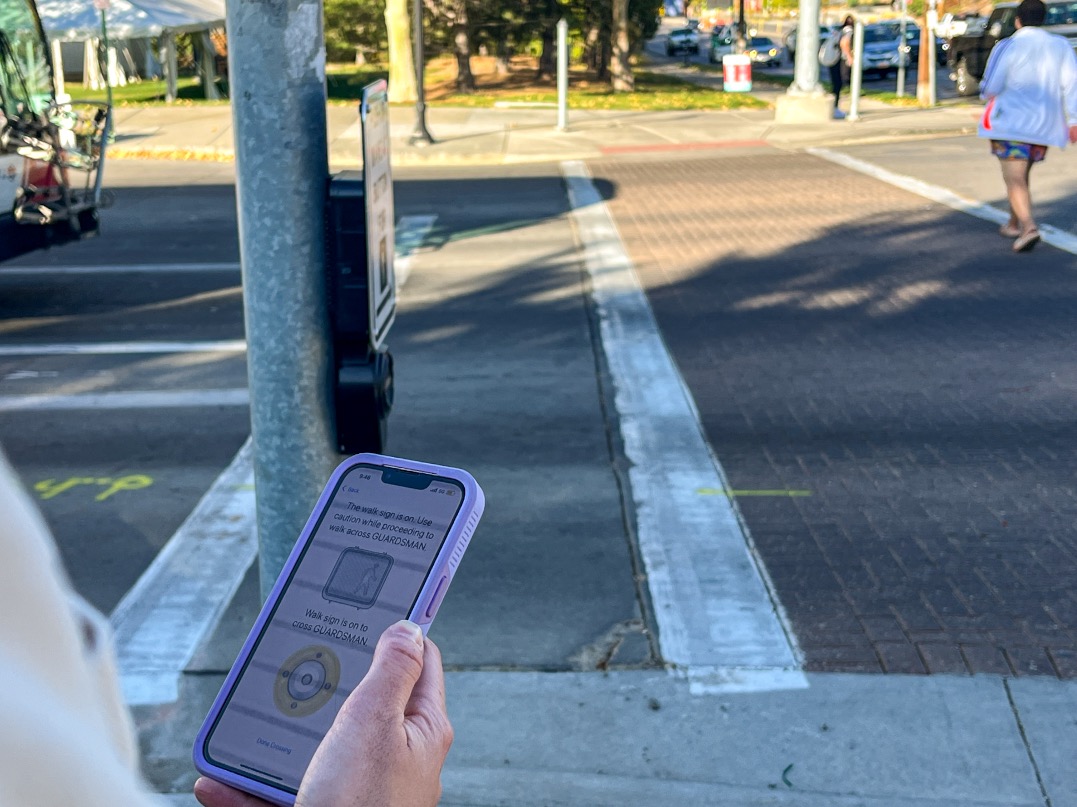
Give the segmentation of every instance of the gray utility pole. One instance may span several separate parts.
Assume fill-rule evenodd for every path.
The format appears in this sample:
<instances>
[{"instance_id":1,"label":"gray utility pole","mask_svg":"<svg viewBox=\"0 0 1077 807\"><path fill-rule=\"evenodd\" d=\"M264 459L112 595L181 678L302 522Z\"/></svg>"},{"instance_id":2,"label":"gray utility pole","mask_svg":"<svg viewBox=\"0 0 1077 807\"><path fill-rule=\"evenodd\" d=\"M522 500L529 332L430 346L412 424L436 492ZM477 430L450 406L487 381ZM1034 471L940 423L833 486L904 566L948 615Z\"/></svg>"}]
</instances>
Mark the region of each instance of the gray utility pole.
<instances>
[{"instance_id":1,"label":"gray utility pole","mask_svg":"<svg viewBox=\"0 0 1077 807\"><path fill-rule=\"evenodd\" d=\"M796 47L794 69L794 79L786 94L776 99L775 123L805 123L824 122L832 119L833 103L820 84L818 55L820 44L819 22L820 16L820 0L800 0L796 36Z\"/></svg>"},{"instance_id":2,"label":"gray utility pole","mask_svg":"<svg viewBox=\"0 0 1077 807\"><path fill-rule=\"evenodd\" d=\"M228 51L236 158L236 178L255 468L260 580L263 596L268 593L337 461L329 385L333 375L325 274L325 214L327 175L325 56L321 0L238 0L227 4Z\"/></svg>"}]
</instances>

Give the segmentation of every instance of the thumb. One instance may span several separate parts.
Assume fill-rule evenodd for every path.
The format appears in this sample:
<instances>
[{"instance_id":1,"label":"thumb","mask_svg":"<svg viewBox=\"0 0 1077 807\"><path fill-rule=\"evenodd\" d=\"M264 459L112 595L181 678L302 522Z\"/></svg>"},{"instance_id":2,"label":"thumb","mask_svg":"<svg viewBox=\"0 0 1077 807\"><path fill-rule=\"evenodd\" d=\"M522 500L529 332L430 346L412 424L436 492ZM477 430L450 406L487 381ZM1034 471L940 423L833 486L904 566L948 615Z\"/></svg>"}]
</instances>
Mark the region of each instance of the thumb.
<instances>
[{"instance_id":1,"label":"thumb","mask_svg":"<svg viewBox=\"0 0 1077 807\"><path fill-rule=\"evenodd\" d=\"M391 714L401 717L423 670L424 648L424 637L418 625L405 619L388 627L378 641L371 666L367 674L356 690L357 699L363 709Z\"/></svg>"}]
</instances>

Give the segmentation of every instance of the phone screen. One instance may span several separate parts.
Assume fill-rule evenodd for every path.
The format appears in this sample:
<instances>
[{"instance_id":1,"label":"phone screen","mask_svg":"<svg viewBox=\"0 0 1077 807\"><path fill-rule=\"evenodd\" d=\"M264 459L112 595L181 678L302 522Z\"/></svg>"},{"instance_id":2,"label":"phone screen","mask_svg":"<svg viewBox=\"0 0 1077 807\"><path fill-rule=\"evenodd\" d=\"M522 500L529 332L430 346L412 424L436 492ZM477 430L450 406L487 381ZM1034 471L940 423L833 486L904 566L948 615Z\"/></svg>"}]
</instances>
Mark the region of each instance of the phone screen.
<instances>
[{"instance_id":1,"label":"phone screen","mask_svg":"<svg viewBox=\"0 0 1077 807\"><path fill-rule=\"evenodd\" d=\"M316 749L346 698L367 672L378 637L391 624L410 613L462 503L465 491L459 482L447 478L362 463L343 474L250 654L205 742L204 755L215 765L295 793Z\"/></svg>"}]
</instances>

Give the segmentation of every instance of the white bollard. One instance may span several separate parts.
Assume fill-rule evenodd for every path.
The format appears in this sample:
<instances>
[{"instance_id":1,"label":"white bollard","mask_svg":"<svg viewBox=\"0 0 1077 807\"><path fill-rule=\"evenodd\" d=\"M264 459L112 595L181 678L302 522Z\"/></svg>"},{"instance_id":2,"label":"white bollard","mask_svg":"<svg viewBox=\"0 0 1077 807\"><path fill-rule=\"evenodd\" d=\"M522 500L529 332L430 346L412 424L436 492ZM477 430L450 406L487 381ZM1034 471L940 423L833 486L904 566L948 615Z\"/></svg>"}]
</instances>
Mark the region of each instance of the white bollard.
<instances>
[{"instance_id":1,"label":"white bollard","mask_svg":"<svg viewBox=\"0 0 1077 807\"><path fill-rule=\"evenodd\" d=\"M567 41L568 23L563 17L556 25L557 33L557 76L558 98L558 120L557 129L564 132L567 128L567 103L568 81L568 46Z\"/></svg>"},{"instance_id":2,"label":"white bollard","mask_svg":"<svg viewBox=\"0 0 1077 807\"><path fill-rule=\"evenodd\" d=\"M862 81L864 26L862 21L857 20L854 25L852 55L853 53L853 63L851 71L851 77L850 92L851 98L850 111L846 119L853 121L859 120L859 104Z\"/></svg>"}]
</instances>

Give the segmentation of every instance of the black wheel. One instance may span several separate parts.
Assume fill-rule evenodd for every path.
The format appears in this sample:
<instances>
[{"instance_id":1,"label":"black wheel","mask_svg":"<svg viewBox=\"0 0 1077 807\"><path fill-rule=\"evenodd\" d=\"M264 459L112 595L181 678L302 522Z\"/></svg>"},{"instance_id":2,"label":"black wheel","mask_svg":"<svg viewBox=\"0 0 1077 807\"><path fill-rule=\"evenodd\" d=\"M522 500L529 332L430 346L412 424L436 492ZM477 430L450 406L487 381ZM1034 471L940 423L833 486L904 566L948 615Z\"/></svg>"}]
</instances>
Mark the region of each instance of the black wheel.
<instances>
[{"instance_id":1,"label":"black wheel","mask_svg":"<svg viewBox=\"0 0 1077 807\"><path fill-rule=\"evenodd\" d=\"M673 56L675 53L675 49L671 47L667 47L666 52L667 56Z\"/></svg>"},{"instance_id":2,"label":"black wheel","mask_svg":"<svg viewBox=\"0 0 1077 807\"><path fill-rule=\"evenodd\" d=\"M957 63L954 75L955 86L957 93L961 96L971 96L977 94L979 90L979 83L977 79L973 77L969 70L965 59L961 58Z\"/></svg>"}]
</instances>

